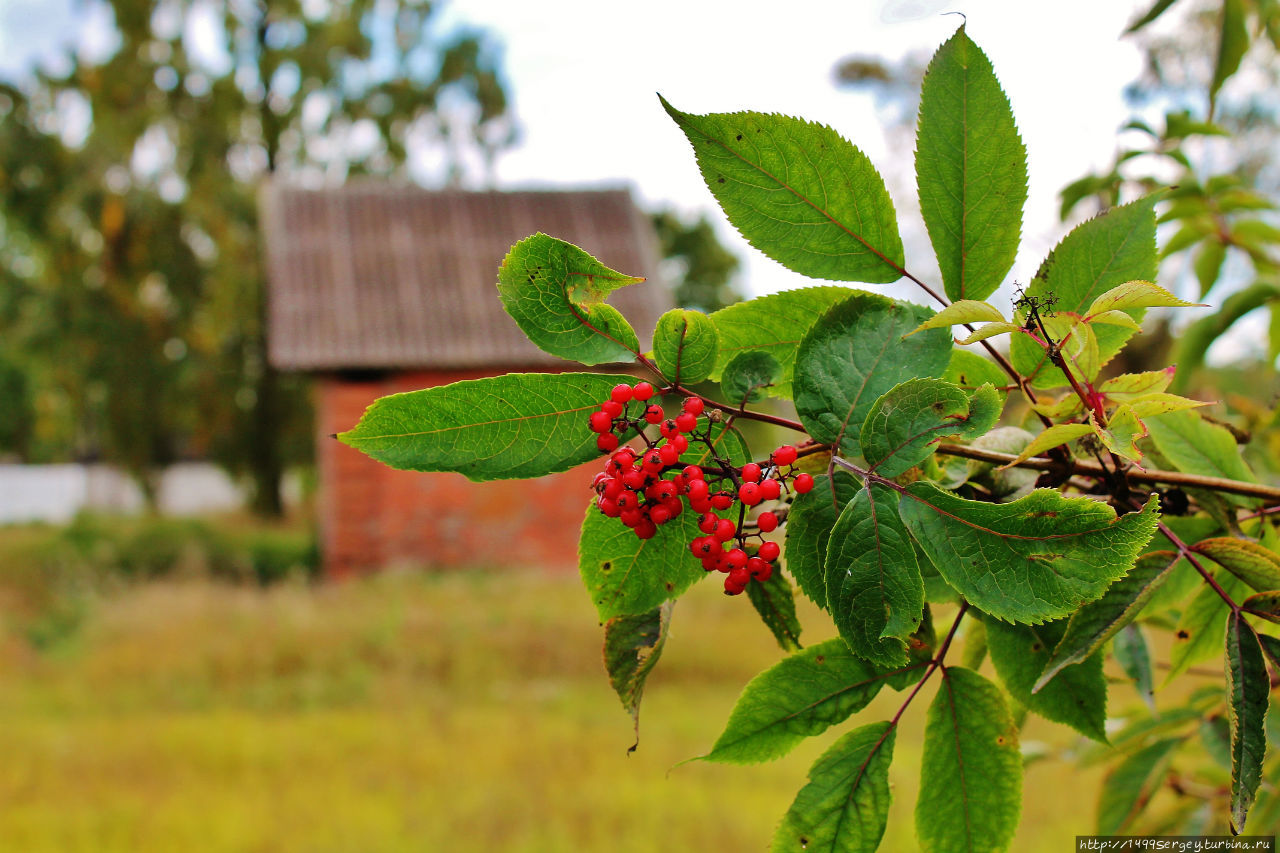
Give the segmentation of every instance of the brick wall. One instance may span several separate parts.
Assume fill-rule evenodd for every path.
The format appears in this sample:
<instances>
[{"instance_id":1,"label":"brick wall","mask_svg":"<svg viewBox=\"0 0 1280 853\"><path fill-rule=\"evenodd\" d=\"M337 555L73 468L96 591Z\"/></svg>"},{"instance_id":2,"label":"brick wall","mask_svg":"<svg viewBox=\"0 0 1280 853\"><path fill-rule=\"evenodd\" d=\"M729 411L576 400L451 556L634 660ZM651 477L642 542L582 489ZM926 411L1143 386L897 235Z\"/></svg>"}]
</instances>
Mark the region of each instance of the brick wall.
<instances>
[{"instance_id":1,"label":"brick wall","mask_svg":"<svg viewBox=\"0 0 1280 853\"><path fill-rule=\"evenodd\" d=\"M474 483L458 474L393 471L328 436L352 428L368 405L381 396L490 375L500 371L418 372L397 373L374 381L351 381L333 377L320 378L317 390L317 405L320 533L325 572L329 577L342 577L395 565L434 567L524 566L546 571L575 571L577 538L589 496L587 487L596 464L539 479Z\"/></svg>"}]
</instances>

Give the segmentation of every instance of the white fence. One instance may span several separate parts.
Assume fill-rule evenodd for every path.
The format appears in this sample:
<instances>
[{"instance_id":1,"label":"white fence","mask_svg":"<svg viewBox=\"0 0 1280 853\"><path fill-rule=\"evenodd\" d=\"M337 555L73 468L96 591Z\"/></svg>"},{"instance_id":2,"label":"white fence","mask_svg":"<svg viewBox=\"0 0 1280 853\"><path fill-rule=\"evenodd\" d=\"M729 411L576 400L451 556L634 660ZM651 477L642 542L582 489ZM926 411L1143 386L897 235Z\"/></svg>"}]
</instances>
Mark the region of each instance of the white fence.
<instances>
[{"instance_id":1,"label":"white fence","mask_svg":"<svg viewBox=\"0 0 1280 853\"><path fill-rule=\"evenodd\" d=\"M138 513L144 508L143 496L135 481L118 470L104 465L0 465L0 524L37 521L60 523L69 521L79 512L86 510L121 513ZM244 493L222 469L207 463L181 463L166 469L159 481L158 503L161 513L183 515L232 510L243 506Z\"/></svg>"}]
</instances>

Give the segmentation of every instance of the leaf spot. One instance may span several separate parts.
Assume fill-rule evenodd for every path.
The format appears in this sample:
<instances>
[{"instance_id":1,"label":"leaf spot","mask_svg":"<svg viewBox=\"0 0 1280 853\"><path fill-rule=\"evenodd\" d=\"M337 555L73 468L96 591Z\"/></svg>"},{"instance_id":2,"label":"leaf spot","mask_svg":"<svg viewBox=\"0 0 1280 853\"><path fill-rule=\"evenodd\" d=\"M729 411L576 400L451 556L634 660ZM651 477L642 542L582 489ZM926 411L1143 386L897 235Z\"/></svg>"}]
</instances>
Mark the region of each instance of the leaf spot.
<instances>
[{"instance_id":1,"label":"leaf spot","mask_svg":"<svg viewBox=\"0 0 1280 853\"><path fill-rule=\"evenodd\" d=\"M817 664L821 664L825 663L825 655L816 655L813 661Z\"/></svg>"},{"instance_id":2,"label":"leaf spot","mask_svg":"<svg viewBox=\"0 0 1280 853\"><path fill-rule=\"evenodd\" d=\"M606 561L601 564L601 571L606 572L610 571L612 567L611 561Z\"/></svg>"},{"instance_id":3,"label":"leaf spot","mask_svg":"<svg viewBox=\"0 0 1280 853\"><path fill-rule=\"evenodd\" d=\"M1184 629L1179 629L1176 634L1177 638L1183 640L1189 639L1190 635L1189 632Z\"/></svg>"},{"instance_id":4,"label":"leaf spot","mask_svg":"<svg viewBox=\"0 0 1280 853\"><path fill-rule=\"evenodd\" d=\"M736 138L737 141L741 141L743 138L742 134L737 134L735 138Z\"/></svg>"},{"instance_id":5,"label":"leaf spot","mask_svg":"<svg viewBox=\"0 0 1280 853\"><path fill-rule=\"evenodd\" d=\"M723 176L721 176L717 178L717 182L721 184L725 184L726 180Z\"/></svg>"}]
</instances>

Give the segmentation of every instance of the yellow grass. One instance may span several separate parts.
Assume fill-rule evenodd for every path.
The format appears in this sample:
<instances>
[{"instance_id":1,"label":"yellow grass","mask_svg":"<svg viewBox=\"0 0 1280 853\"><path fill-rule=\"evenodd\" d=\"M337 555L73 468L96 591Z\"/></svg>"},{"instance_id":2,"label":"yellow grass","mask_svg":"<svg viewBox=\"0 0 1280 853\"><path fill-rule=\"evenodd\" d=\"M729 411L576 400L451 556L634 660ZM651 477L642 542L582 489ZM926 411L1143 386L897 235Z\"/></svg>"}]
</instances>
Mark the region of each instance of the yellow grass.
<instances>
[{"instance_id":1,"label":"yellow grass","mask_svg":"<svg viewBox=\"0 0 1280 853\"><path fill-rule=\"evenodd\" d=\"M309 851L720 851L763 850L812 761L848 724L800 747L786 759L764 766L673 765L710 747L743 684L781 655L744 598L728 599L702 584L676 606L671 643L645 695L641 747L629 758L630 723L603 675L594 612L575 578L506 574L424 576L399 574L336 586L281 585L265 591L194 581L153 583L126 589L94 603L79 636L67 647L38 655L12 637L0 649L0 849L27 852ZM1098 771L1079 773L1057 761L1031 765L1017 851L1060 851L1092 826ZM912 824L923 714L933 691L929 685L905 718L891 773L896 797L883 850L915 850ZM1032 720L1026 736L1066 747L1076 742L1065 729ZM887 690L857 721L888 719L903 696ZM819 614L806 608L807 625L821 625ZM815 628L809 641L831 636Z\"/></svg>"}]
</instances>

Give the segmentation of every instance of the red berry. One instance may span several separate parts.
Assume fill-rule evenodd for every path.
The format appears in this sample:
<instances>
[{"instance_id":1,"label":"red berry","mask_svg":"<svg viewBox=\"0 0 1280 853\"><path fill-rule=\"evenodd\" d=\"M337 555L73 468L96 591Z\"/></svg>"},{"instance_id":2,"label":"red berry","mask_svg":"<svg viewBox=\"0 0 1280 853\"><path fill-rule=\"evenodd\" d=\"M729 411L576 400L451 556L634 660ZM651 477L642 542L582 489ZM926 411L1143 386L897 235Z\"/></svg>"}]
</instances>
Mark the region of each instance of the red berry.
<instances>
[{"instance_id":1,"label":"red berry","mask_svg":"<svg viewBox=\"0 0 1280 853\"><path fill-rule=\"evenodd\" d=\"M646 495L655 501L664 502L676 496L676 487L671 481L659 481L649 489Z\"/></svg>"},{"instance_id":2,"label":"red berry","mask_svg":"<svg viewBox=\"0 0 1280 853\"><path fill-rule=\"evenodd\" d=\"M646 476L642 470L637 470L633 468L622 475L621 479L625 487L634 491L640 490L644 487L646 480Z\"/></svg>"},{"instance_id":3,"label":"red berry","mask_svg":"<svg viewBox=\"0 0 1280 853\"><path fill-rule=\"evenodd\" d=\"M611 461L617 464L621 468L625 468L631 466L636 458L635 453L631 448L622 448L611 456Z\"/></svg>"},{"instance_id":4,"label":"red berry","mask_svg":"<svg viewBox=\"0 0 1280 853\"><path fill-rule=\"evenodd\" d=\"M772 567L768 562L758 557L751 557L747 562L746 567L752 578L759 580L766 580L771 575Z\"/></svg>"},{"instance_id":5,"label":"red berry","mask_svg":"<svg viewBox=\"0 0 1280 853\"><path fill-rule=\"evenodd\" d=\"M662 525L672 518L670 510L664 506L660 505L652 508L649 513L650 519L654 525Z\"/></svg>"},{"instance_id":6,"label":"red berry","mask_svg":"<svg viewBox=\"0 0 1280 853\"><path fill-rule=\"evenodd\" d=\"M659 448L659 454L665 467L674 465L679 461L680 451L678 447L672 444L668 443Z\"/></svg>"},{"instance_id":7,"label":"red berry","mask_svg":"<svg viewBox=\"0 0 1280 853\"><path fill-rule=\"evenodd\" d=\"M763 499L761 493L760 486L753 482L748 482L741 485L738 491L738 496L742 503L748 506L754 506L760 503Z\"/></svg>"},{"instance_id":8,"label":"red berry","mask_svg":"<svg viewBox=\"0 0 1280 853\"><path fill-rule=\"evenodd\" d=\"M675 474L670 481L674 486L678 495L684 494L686 490L686 481L682 474Z\"/></svg>"},{"instance_id":9,"label":"red berry","mask_svg":"<svg viewBox=\"0 0 1280 853\"><path fill-rule=\"evenodd\" d=\"M783 445L773 452L772 457L774 463L781 466L790 465L796 461L798 454L797 450L794 446L788 445Z\"/></svg>"},{"instance_id":10,"label":"red berry","mask_svg":"<svg viewBox=\"0 0 1280 853\"><path fill-rule=\"evenodd\" d=\"M670 438L669 443L676 448L679 453L683 454L689 448L689 440L683 435L677 435Z\"/></svg>"},{"instance_id":11,"label":"red berry","mask_svg":"<svg viewBox=\"0 0 1280 853\"><path fill-rule=\"evenodd\" d=\"M807 473L802 473L796 477L792 484L795 491L801 494L807 493L812 490L814 484L813 477Z\"/></svg>"},{"instance_id":12,"label":"red berry","mask_svg":"<svg viewBox=\"0 0 1280 853\"><path fill-rule=\"evenodd\" d=\"M651 539L656 533L656 527L654 522L648 519L644 519L634 527L634 531L637 537L641 539Z\"/></svg>"},{"instance_id":13,"label":"red berry","mask_svg":"<svg viewBox=\"0 0 1280 853\"><path fill-rule=\"evenodd\" d=\"M624 408L622 404L612 400L608 400L601 405L601 412L608 414L611 418L615 418L619 417L623 414Z\"/></svg>"},{"instance_id":14,"label":"red berry","mask_svg":"<svg viewBox=\"0 0 1280 853\"><path fill-rule=\"evenodd\" d=\"M704 536L695 541L699 542L696 553L703 557L719 557L723 552L723 548L721 542L712 536Z\"/></svg>"},{"instance_id":15,"label":"red berry","mask_svg":"<svg viewBox=\"0 0 1280 853\"><path fill-rule=\"evenodd\" d=\"M645 408L644 418L647 423L652 424L658 424L664 418L664 413L661 407L655 404L652 404Z\"/></svg>"},{"instance_id":16,"label":"red berry","mask_svg":"<svg viewBox=\"0 0 1280 853\"><path fill-rule=\"evenodd\" d=\"M625 486L621 479L617 478L609 478L607 482L603 485L601 492L602 496L610 500L616 500L625 490Z\"/></svg>"},{"instance_id":17,"label":"red berry","mask_svg":"<svg viewBox=\"0 0 1280 853\"><path fill-rule=\"evenodd\" d=\"M610 432L606 432L597 436L596 442L598 449L604 452L610 452L614 450L618 447L619 441L617 436Z\"/></svg>"},{"instance_id":18,"label":"red berry","mask_svg":"<svg viewBox=\"0 0 1280 853\"><path fill-rule=\"evenodd\" d=\"M722 542L726 542L733 538L736 534L736 526L730 521L726 519L720 519L716 523L712 536L718 541Z\"/></svg>"},{"instance_id":19,"label":"red berry","mask_svg":"<svg viewBox=\"0 0 1280 853\"><path fill-rule=\"evenodd\" d=\"M704 480L704 474L701 468L696 465L689 465L684 468L682 473L686 479L691 482L695 480Z\"/></svg>"},{"instance_id":20,"label":"red berry","mask_svg":"<svg viewBox=\"0 0 1280 853\"><path fill-rule=\"evenodd\" d=\"M743 590L751 577L745 567L736 567L729 572L725 580L726 590L728 591L731 585L739 592Z\"/></svg>"},{"instance_id":21,"label":"red berry","mask_svg":"<svg viewBox=\"0 0 1280 853\"><path fill-rule=\"evenodd\" d=\"M633 397L633 389L629 386L625 384L619 384L614 387L611 392L610 399L620 404L627 404Z\"/></svg>"},{"instance_id":22,"label":"red berry","mask_svg":"<svg viewBox=\"0 0 1280 853\"><path fill-rule=\"evenodd\" d=\"M641 401L647 401L654 395L655 390L651 384L647 382L639 382L633 389L633 394L635 399Z\"/></svg>"},{"instance_id":23,"label":"red berry","mask_svg":"<svg viewBox=\"0 0 1280 853\"><path fill-rule=\"evenodd\" d=\"M780 548L775 542L769 541L765 541L760 547L758 551L758 556L765 561L772 562L777 559L780 554Z\"/></svg>"},{"instance_id":24,"label":"red berry","mask_svg":"<svg viewBox=\"0 0 1280 853\"><path fill-rule=\"evenodd\" d=\"M699 513L704 513L709 511L713 508L710 500L705 494L699 498L689 497L689 505L692 510Z\"/></svg>"},{"instance_id":25,"label":"red berry","mask_svg":"<svg viewBox=\"0 0 1280 853\"><path fill-rule=\"evenodd\" d=\"M719 563L719 557L705 557L701 559L701 564L706 572L711 572L717 570Z\"/></svg>"},{"instance_id":26,"label":"red berry","mask_svg":"<svg viewBox=\"0 0 1280 853\"><path fill-rule=\"evenodd\" d=\"M721 520L715 514L708 512L701 515L699 519L698 526L703 533L711 534L715 531L717 523Z\"/></svg>"},{"instance_id":27,"label":"red berry","mask_svg":"<svg viewBox=\"0 0 1280 853\"><path fill-rule=\"evenodd\" d=\"M638 501L635 495L630 492L624 492L618 496L615 500L620 509L624 510L635 509L638 505Z\"/></svg>"},{"instance_id":28,"label":"red berry","mask_svg":"<svg viewBox=\"0 0 1280 853\"><path fill-rule=\"evenodd\" d=\"M688 433L694 431L697 425L697 416L687 411L678 416L675 420L676 425L680 432Z\"/></svg>"},{"instance_id":29,"label":"red berry","mask_svg":"<svg viewBox=\"0 0 1280 853\"><path fill-rule=\"evenodd\" d=\"M602 434L612 431L612 417L603 411L599 411L592 414L589 419L589 424L591 431Z\"/></svg>"},{"instance_id":30,"label":"red berry","mask_svg":"<svg viewBox=\"0 0 1280 853\"><path fill-rule=\"evenodd\" d=\"M708 498L709 494L709 487L704 479L698 478L690 479L687 486L687 493L690 499L691 503L696 500L703 500ZM686 476L688 476L688 469L686 469Z\"/></svg>"},{"instance_id":31,"label":"red berry","mask_svg":"<svg viewBox=\"0 0 1280 853\"><path fill-rule=\"evenodd\" d=\"M771 479L760 483L761 496L765 500L775 500L779 498L781 493L781 484L776 480Z\"/></svg>"},{"instance_id":32,"label":"red berry","mask_svg":"<svg viewBox=\"0 0 1280 853\"><path fill-rule=\"evenodd\" d=\"M740 569L746 566L748 562L748 557L745 551L740 548L735 548L726 552L725 557L726 562L732 570Z\"/></svg>"},{"instance_id":33,"label":"red berry","mask_svg":"<svg viewBox=\"0 0 1280 853\"><path fill-rule=\"evenodd\" d=\"M762 532L771 532L778 527L778 519L775 513L771 512L764 512L759 515L756 521L758 529Z\"/></svg>"},{"instance_id":34,"label":"red berry","mask_svg":"<svg viewBox=\"0 0 1280 853\"><path fill-rule=\"evenodd\" d=\"M633 528L645 521L645 516L642 510L635 508L622 510L619 517L623 524L629 528Z\"/></svg>"},{"instance_id":35,"label":"red berry","mask_svg":"<svg viewBox=\"0 0 1280 853\"><path fill-rule=\"evenodd\" d=\"M704 403L702 399L697 397L688 397L683 404L683 411L692 414L696 416L704 411Z\"/></svg>"},{"instance_id":36,"label":"red berry","mask_svg":"<svg viewBox=\"0 0 1280 853\"><path fill-rule=\"evenodd\" d=\"M613 518L619 517L621 511L616 501L601 496L597 501L597 505L600 510L605 516Z\"/></svg>"},{"instance_id":37,"label":"red berry","mask_svg":"<svg viewBox=\"0 0 1280 853\"><path fill-rule=\"evenodd\" d=\"M665 466L659 450L655 449L651 449L644 454L643 461L643 467L645 471L652 472L660 471Z\"/></svg>"},{"instance_id":38,"label":"red berry","mask_svg":"<svg viewBox=\"0 0 1280 853\"><path fill-rule=\"evenodd\" d=\"M726 510L733 504L733 496L725 491L711 496L710 501L712 507L719 510Z\"/></svg>"},{"instance_id":39,"label":"red berry","mask_svg":"<svg viewBox=\"0 0 1280 853\"><path fill-rule=\"evenodd\" d=\"M673 497L664 501L662 505L667 509L670 518L678 517L683 512L683 505L678 498Z\"/></svg>"},{"instance_id":40,"label":"red berry","mask_svg":"<svg viewBox=\"0 0 1280 853\"><path fill-rule=\"evenodd\" d=\"M757 463L750 462L743 465L741 472L741 476L744 481L752 483L758 483L762 472L761 468Z\"/></svg>"},{"instance_id":41,"label":"red berry","mask_svg":"<svg viewBox=\"0 0 1280 853\"><path fill-rule=\"evenodd\" d=\"M679 429L674 419L667 419L660 424L660 434L669 439L679 434Z\"/></svg>"}]
</instances>

